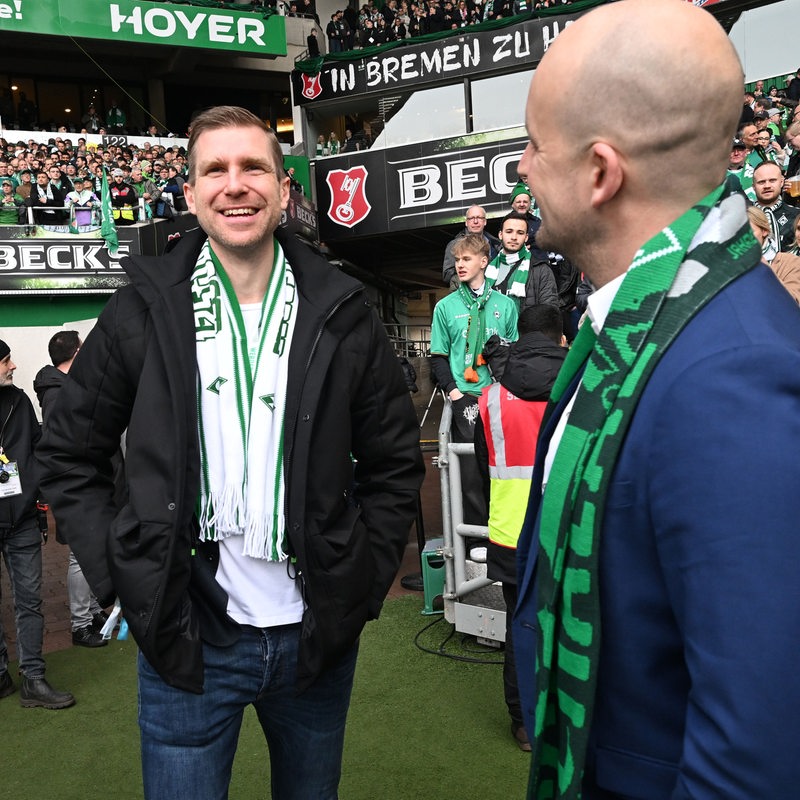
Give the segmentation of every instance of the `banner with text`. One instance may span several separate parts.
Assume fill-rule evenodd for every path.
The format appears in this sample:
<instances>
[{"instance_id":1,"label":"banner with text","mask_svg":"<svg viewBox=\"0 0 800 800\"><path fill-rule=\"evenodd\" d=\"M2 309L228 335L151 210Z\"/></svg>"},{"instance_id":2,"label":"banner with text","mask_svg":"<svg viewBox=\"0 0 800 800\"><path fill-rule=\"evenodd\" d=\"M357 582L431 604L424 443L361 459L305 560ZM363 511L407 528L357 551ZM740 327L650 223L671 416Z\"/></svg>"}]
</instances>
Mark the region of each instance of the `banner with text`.
<instances>
[{"instance_id":1,"label":"banner with text","mask_svg":"<svg viewBox=\"0 0 800 800\"><path fill-rule=\"evenodd\" d=\"M144 224L118 228L119 250L114 254L110 253L99 231L82 234L71 234L48 231L38 226L0 225L0 295L17 294L102 294L111 292L128 283L128 278L120 263L128 255L154 256L163 253L170 240L197 227L197 220L192 214L177 214L174 221L157 220Z\"/></svg>"},{"instance_id":2,"label":"banner with text","mask_svg":"<svg viewBox=\"0 0 800 800\"><path fill-rule=\"evenodd\" d=\"M140 43L230 51L247 55L286 56L285 18L277 14L267 15L246 11L220 10L188 5L179 6L147 0L78 0L0 0L0 33L21 32Z\"/></svg>"},{"instance_id":3,"label":"banner with text","mask_svg":"<svg viewBox=\"0 0 800 800\"><path fill-rule=\"evenodd\" d=\"M371 235L447 224L462 221L466 209L473 204L482 205L490 217L509 210L511 190L517 182L517 167L528 140L520 128L502 131L509 139L499 139L497 134L477 134L448 140L395 147L390 150L365 151L317 160L315 180L318 204L319 232L321 241L332 241L353 236Z\"/></svg>"},{"instance_id":4,"label":"banner with text","mask_svg":"<svg viewBox=\"0 0 800 800\"><path fill-rule=\"evenodd\" d=\"M549 46L564 28L581 16L583 12L541 19L527 19L489 30L468 29L462 34L421 41L407 40L403 45L368 56L347 61L326 62L318 74L307 74L295 69L292 76L294 102L299 105L357 95L384 92L395 89L416 89L428 84L508 69L519 70L521 64L536 65Z\"/></svg>"}]
</instances>

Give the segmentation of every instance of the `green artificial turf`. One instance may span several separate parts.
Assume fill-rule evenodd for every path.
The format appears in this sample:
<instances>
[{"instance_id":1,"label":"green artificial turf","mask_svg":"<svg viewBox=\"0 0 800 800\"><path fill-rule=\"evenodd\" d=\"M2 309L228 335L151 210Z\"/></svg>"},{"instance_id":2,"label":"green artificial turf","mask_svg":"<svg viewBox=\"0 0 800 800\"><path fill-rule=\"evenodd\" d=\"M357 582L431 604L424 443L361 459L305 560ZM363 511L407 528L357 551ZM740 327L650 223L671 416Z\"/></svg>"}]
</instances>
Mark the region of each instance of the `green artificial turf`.
<instances>
[{"instance_id":1,"label":"green artificial turf","mask_svg":"<svg viewBox=\"0 0 800 800\"><path fill-rule=\"evenodd\" d=\"M432 618L420 616L420 598L407 597L386 602L380 621L369 624L363 634L347 729L340 800L432 800L446 797L461 800L503 800L524 796L530 755L520 752L512 740L502 694L501 667L497 664L471 664L423 652L414 645L414 637ZM2 791L6 797L35 797L45 800L131 800L142 797L136 712L135 643L114 641L104 649L73 648L48 655L48 679L57 688L72 691L78 704L67 710L21 709L16 694L0 701ZM270 797L267 749L253 711L247 710L234 766L230 795L232 800L257 800ZM501 654L480 647L456 634L444 646L447 653L481 660L499 662ZM420 635L420 643L436 650L453 627L442 621Z\"/></svg>"}]
</instances>

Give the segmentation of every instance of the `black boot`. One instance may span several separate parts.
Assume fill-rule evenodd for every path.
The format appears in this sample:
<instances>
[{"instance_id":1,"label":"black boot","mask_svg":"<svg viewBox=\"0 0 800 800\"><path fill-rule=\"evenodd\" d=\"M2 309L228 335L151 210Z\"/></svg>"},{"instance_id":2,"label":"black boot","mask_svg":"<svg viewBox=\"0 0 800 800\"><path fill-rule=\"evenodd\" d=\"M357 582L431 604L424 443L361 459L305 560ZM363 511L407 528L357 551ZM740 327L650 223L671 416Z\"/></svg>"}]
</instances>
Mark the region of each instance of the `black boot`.
<instances>
[{"instance_id":1,"label":"black boot","mask_svg":"<svg viewBox=\"0 0 800 800\"><path fill-rule=\"evenodd\" d=\"M68 692L60 692L52 688L44 677L34 678L23 677L20 692L20 705L27 708L40 707L52 710L66 708L75 704L75 698Z\"/></svg>"},{"instance_id":2,"label":"black boot","mask_svg":"<svg viewBox=\"0 0 800 800\"><path fill-rule=\"evenodd\" d=\"M100 647L107 645L108 641L104 639L100 633L94 631L92 623L86 626L72 631L72 641L73 645L93 648Z\"/></svg>"},{"instance_id":3,"label":"black boot","mask_svg":"<svg viewBox=\"0 0 800 800\"><path fill-rule=\"evenodd\" d=\"M0 699L4 698L14 693L15 689L12 679L8 671L4 671L0 677Z\"/></svg>"},{"instance_id":4,"label":"black boot","mask_svg":"<svg viewBox=\"0 0 800 800\"><path fill-rule=\"evenodd\" d=\"M109 617L102 609L93 615L91 624L92 630L96 633L100 633L101 629L103 628Z\"/></svg>"}]
</instances>

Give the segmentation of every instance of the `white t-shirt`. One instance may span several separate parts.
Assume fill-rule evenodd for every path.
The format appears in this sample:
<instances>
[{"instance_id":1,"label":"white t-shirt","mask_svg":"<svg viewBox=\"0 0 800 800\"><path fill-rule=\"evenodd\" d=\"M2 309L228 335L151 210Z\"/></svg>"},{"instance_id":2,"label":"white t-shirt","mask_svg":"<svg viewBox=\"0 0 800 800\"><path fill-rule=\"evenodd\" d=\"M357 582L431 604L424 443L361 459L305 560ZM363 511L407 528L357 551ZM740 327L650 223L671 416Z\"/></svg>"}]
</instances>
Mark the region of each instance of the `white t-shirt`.
<instances>
[{"instance_id":1,"label":"white t-shirt","mask_svg":"<svg viewBox=\"0 0 800 800\"><path fill-rule=\"evenodd\" d=\"M293 570L288 561L274 562L243 555L244 536L232 536L218 542L220 559L216 575L217 582L226 591L228 598L227 612L236 622L260 628L296 623L301 620L304 608L299 582L290 577L289 572ZM255 344L259 339L259 325L262 303L241 305L250 351L251 365L255 358Z\"/></svg>"}]
</instances>

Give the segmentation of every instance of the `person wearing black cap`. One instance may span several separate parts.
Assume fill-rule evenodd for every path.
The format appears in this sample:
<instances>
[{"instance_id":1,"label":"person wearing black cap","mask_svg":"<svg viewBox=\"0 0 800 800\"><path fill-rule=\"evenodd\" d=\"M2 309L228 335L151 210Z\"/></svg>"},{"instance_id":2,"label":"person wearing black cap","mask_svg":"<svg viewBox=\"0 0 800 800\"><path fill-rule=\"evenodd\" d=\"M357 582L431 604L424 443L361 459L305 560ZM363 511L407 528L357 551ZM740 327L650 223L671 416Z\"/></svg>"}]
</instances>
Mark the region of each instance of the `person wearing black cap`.
<instances>
[{"instance_id":1,"label":"person wearing black cap","mask_svg":"<svg viewBox=\"0 0 800 800\"><path fill-rule=\"evenodd\" d=\"M25 393L12 383L16 366L12 360L10 346L0 339L0 552L9 575L14 601L19 668L22 678L19 703L24 707L67 708L76 702L71 693L54 690L45 678L45 663L42 656L43 620L41 595L42 563L41 549L43 536L37 517L37 504L39 485L39 470L33 454L41 433L31 402ZM4 632L0 622L0 700L16 690L8 670L9 660Z\"/></svg>"},{"instance_id":2,"label":"person wearing black cap","mask_svg":"<svg viewBox=\"0 0 800 800\"><path fill-rule=\"evenodd\" d=\"M758 131L764 130L769 123L770 115L768 110L758 106L755 111L753 123L756 127Z\"/></svg>"},{"instance_id":3,"label":"person wearing black cap","mask_svg":"<svg viewBox=\"0 0 800 800\"><path fill-rule=\"evenodd\" d=\"M738 191L743 191L741 180L744 174L745 160L747 152L747 147L741 139L733 138L727 173L729 178L735 180Z\"/></svg>"}]
</instances>

